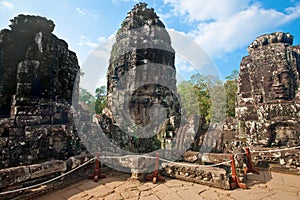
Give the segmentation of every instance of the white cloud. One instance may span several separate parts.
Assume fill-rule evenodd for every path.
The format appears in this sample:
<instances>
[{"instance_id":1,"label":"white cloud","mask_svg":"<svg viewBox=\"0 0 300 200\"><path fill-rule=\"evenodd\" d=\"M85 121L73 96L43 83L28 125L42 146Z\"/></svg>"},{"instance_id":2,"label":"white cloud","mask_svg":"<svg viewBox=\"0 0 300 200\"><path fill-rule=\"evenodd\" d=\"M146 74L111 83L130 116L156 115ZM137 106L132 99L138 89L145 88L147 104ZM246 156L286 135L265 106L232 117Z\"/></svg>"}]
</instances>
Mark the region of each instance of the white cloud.
<instances>
[{"instance_id":1,"label":"white cloud","mask_svg":"<svg viewBox=\"0 0 300 200\"><path fill-rule=\"evenodd\" d=\"M293 20L299 18L300 14L300 5L299 5L295 7L289 7L285 9L285 10L288 15L285 20L286 20L286 22L292 21Z\"/></svg>"},{"instance_id":2,"label":"white cloud","mask_svg":"<svg viewBox=\"0 0 300 200\"><path fill-rule=\"evenodd\" d=\"M252 3L248 0L231 0L225 1L213 0L209 1L203 0L195 1L197 0L164 0L165 4L169 4L174 8L172 12L173 12L182 19L190 22L197 26L194 30L190 30L188 34L193 37L195 41L203 47L211 57L221 57L226 53L230 52L248 45L258 36L265 33L276 31L280 26L300 17L300 5L295 7L286 8L284 12L281 12L274 9L265 9L258 3Z\"/></svg>"},{"instance_id":3,"label":"white cloud","mask_svg":"<svg viewBox=\"0 0 300 200\"><path fill-rule=\"evenodd\" d=\"M220 56L224 53L230 52L249 44L258 36L265 33L275 30L282 25L300 16L300 14L295 12L288 14L276 11L277 10L266 10L256 5L250 7L246 10L239 12L226 18L222 20L217 21L208 23L199 23L197 30L193 31L192 35L193 34L196 42L197 42L207 51L209 55L216 56Z\"/></svg>"},{"instance_id":4,"label":"white cloud","mask_svg":"<svg viewBox=\"0 0 300 200\"><path fill-rule=\"evenodd\" d=\"M115 39L114 35L110 35L109 37L102 37L102 36L97 39L97 48L92 51L82 66L82 70L86 73L85 74L81 79L80 86L87 89L91 92L93 93L97 87L104 85L106 85L106 74L109 63L110 54L112 46L112 45L115 41ZM81 36L81 40L82 39L86 40L86 36Z\"/></svg>"},{"instance_id":5,"label":"white cloud","mask_svg":"<svg viewBox=\"0 0 300 200\"><path fill-rule=\"evenodd\" d=\"M11 3L7 1L1 1L1 7L7 8L11 9L15 7L14 4Z\"/></svg>"},{"instance_id":6,"label":"white cloud","mask_svg":"<svg viewBox=\"0 0 300 200\"><path fill-rule=\"evenodd\" d=\"M137 3L140 1L138 0L112 0L113 5L118 5L120 1L121 2L132 2Z\"/></svg>"},{"instance_id":7,"label":"white cloud","mask_svg":"<svg viewBox=\"0 0 300 200\"><path fill-rule=\"evenodd\" d=\"M77 13L81 15L86 16L94 20L98 19L100 16L97 12L97 14L95 13L93 13L87 10L88 9L79 8L77 7L76 9Z\"/></svg>"},{"instance_id":8,"label":"white cloud","mask_svg":"<svg viewBox=\"0 0 300 200\"><path fill-rule=\"evenodd\" d=\"M102 46L107 44L107 42L111 40L112 37L114 37L114 35L112 35L106 38L106 37L101 36L96 40L98 41L93 41L91 40L87 37L83 35L81 35L78 40L78 43L76 43L80 46L86 46L94 48L99 46L99 45L103 44Z\"/></svg>"},{"instance_id":9,"label":"white cloud","mask_svg":"<svg viewBox=\"0 0 300 200\"><path fill-rule=\"evenodd\" d=\"M225 1L215 0L164 0L165 5L166 4L170 4L175 9L172 11L179 15L186 16L187 16L188 20L191 21L198 20L202 21L211 20L217 20L231 15L241 10L246 9L249 3L249 0L227 0Z\"/></svg>"},{"instance_id":10,"label":"white cloud","mask_svg":"<svg viewBox=\"0 0 300 200\"><path fill-rule=\"evenodd\" d=\"M86 9L76 8L76 10L79 14L84 15L88 14L87 13L87 10Z\"/></svg>"},{"instance_id":11,"label":"white cloud","mask_svg":"<svg viewBox=\"0 0 300 200\"><path fill-rule=\"evenodd\" d=\"M175 61L175 65L178 73L187 72L191 72L196 71L195 67L194 67L189 63L181 58L182 57L176 56Z\"/></svg>"},{"instance_id":12,"label":"white cloud","mask_svg":"<svg viewBox=\"0 0 300 200\"><path fill-rule=\"evenodd\" d=\"M102 36L100 36L97 40L98 42L103 43L107 40L107 38Z\"/></svg>"},{"instance_id":13,"label":"white cloud","mask_svg":"<svg viewBox=\"0 0 300 200\"><path fill-rule=\"evenodd\" d=\"M81 46L88 46L94 48L98 46L99 44L95 42L93 42L88 38L85 36L80 36L78 40L78 45Z\"/></svg>"},{"instance_id":14,"label":"white cloud","mask_svg":"<svg viewBox=\"0 0 300 200\"><path fill-rule=\"evenodd\" d=\"M209 56L200 45L185 34L181 32L176 31L172 29L167 29L168 32L170 36L172 42L172 46L176 52L176 56L188 62L194 69L196 71L206 75L210 75L213 74L218 75L219 73L216 67ZM188 69L191 71L191 68L185 68Z\"/></svg>"},{"instance_id":15,"label":"white cloud","mask_svg":"<svg viewBox=\"0 0 300 200\"><path fill-rule=\"evenodd\" d=\"M165 24L165 23L167 20L168 19L172 18L172 17L171 13L164 13L160 11L161 12L157 12L157 16L158 15L160 20Z\"/></svg>"}]
</instances>

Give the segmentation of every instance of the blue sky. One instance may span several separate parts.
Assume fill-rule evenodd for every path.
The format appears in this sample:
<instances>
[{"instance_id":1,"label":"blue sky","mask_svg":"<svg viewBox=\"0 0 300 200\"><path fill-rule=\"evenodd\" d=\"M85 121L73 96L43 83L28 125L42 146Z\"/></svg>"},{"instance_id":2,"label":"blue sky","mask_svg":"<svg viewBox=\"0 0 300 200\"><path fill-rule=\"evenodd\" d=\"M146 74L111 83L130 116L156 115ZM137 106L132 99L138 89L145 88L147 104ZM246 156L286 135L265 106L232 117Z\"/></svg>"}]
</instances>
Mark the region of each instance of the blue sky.
<instances>
[{"instance_id":1,"label":"blue sky","mask_svg":"<svg viewBox=\"0 0 300 200\"><path fill-rule=\"evenodd\" d=\"M239 69L239 64L243 56L247 55L247 46L258 36L262 34L278 31L289 32L295 36L293 45L300 44L300 1L290 0L266 0L264 1L242 0L153 0L147 2L149 7L153 7L167 28L180 32L191 38L204 49L219 70L222 78L226 77L233 69ZM96 69L84 67L89 55L98 46L102 44L113 36L126 16L127 12L139 1L131 0L63 0L58 1L24 0L0 0L0 29L8 28L9 20L19 14L23 14L40 15L53 20L56 25L54 34L68 42L70 49L76 53L79 59L79 63L87 73L95 73ZM195 73L188 63L179 60L177 63L177 71L187 79L191 74ZM101 68L106 68L105 63L98 66ZM102 84L106 81L98 81L98 84Z\"/></svg>"}]
</instances>

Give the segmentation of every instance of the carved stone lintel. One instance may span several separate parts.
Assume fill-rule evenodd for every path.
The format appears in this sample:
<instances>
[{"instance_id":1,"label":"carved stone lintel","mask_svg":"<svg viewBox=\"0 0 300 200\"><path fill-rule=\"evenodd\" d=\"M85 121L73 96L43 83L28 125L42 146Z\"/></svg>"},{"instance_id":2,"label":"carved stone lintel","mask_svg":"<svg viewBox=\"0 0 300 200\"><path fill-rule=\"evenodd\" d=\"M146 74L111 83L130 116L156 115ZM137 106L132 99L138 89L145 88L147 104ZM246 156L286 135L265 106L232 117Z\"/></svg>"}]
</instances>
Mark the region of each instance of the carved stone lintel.
<instances>
[{"instance_id":1,"label":"carved stone lintel","mask_svg":"<svg viewBox=\"0 0 300 200\"><path fill-rule=\"evenodd\" d=\"M215 187L225 189L230 189L230 183L229 179L228 174L225 169L223 169L215 167L202 167L198 165L194 165L181 163L163 163L162 166L162 174L175 178L181 179L186 181L195 182L201 184Z\"/></svg>"}]
</instances>

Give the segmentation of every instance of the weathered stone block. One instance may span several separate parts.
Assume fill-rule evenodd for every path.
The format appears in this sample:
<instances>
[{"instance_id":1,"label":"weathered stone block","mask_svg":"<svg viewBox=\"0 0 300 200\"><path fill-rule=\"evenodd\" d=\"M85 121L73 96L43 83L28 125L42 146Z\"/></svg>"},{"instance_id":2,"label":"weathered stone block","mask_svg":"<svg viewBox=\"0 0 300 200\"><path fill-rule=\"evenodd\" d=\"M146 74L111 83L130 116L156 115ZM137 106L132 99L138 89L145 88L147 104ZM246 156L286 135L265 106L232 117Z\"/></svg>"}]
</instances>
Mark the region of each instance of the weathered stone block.
<instances>
[{"instance_id":1,"label":"weathered stone block","mask_svg":"<svg viewBox=\"0 0 300 200\"><path fill-rule=\"evenodd\" d=\"M9 135L9 128L3 128L5 127L1 128L0 129L0 137L8 137Z\"/></svg>"},{"instance_id":2,"label":"weathered stone block","mask_svg":"<svg viewBox=\"0 0 300 200\"><path fill-rule=\"evenodd\" d=\"M2 188L8 186L10 184L14 183L15 179L14 181L14 175L10 169L3 169L1 170L0 171L0 187Z\"/></svg>"},{"instance_id":3,"label":"weathered stone block","mask_svg":"<svg viewBox=\"0 0 300 200\"><path fill-rule=\"evenodd\" d=\"M18 95L22 95L29 96L31 93L32 88L32 84L30 83L18 83L17 86L17 93Z\"/></svg>"},{"instance_id":4,"label":"weathered stone block","mask_svg":"<svg viewBox=\"0 0 300 200\"><path fill-rule=\"evenodd\" d=\"M32 179L44 176L55 173L59 172L63 172L67 170L66 163L63 161L58 160L55 160L47 162L40 164L31 165L29 166L30 174L30 178Z\"/></svg>"},{"instance_id":5,"label":"weathered stone block","mask_svg":"<svg viewBox=\"0 0 300 200\"><path fill-rule=\"evenodd\" d=\"M23 115L28 116L35 116L33 115L42 116L49 116L53 115L53 107L50 105L39 105L35 106L17 106L16 109L16 115L19 116Z\"/></svg>"},{"instance_id":6,"label":"weathered stone block","mask_svg":"<svg viewBox=\"0 0 300 200\"><path fill-rule=\"evenodd\" d=\"M0 137L0 149L3 149L7 147L8 145L8 137Z\"/></svg>"},{"instance_id":7,"label":"weathered stone block","mask_svg":"<svg viewBox=\"0 0 300 200\"><path fill-rule=\"evenodd\" d=\"M2 169L8 167L10 163L9 149L6 145L6 147L1 148L0 153L0 169Z\"/></svg>"},{"instance_id":8,"label":"weathered stone block","mask_svg":"<svg viewBox=\"0 0 300 200\"><path fill-rule=\"evenodd\" d=\"M229 177L225 169L223 169L215 167L202 167L198 165L194 165L182 163L163 163L162 166L162 174L175 178L181 179L187 181L199 183L205 185L216 187L224 189L230 189L230 182Z\"/></svg>"},{"instance_id":9,"label":"weathered stone block","mask_svg":"<svg viewBox=\"0 0 300 200\"><path fill-rule=\"evenodd\" d=\"M16 119L16 125L19 126L28 126L33 125L46 124L50 124L51 122L51 118L48 116L17 116Z\"/></svg>"},{"instance_id":10,"label":"weathered stone block","mask_svg":"<svg viewBox=\"0 0 300 200\"><path fill-rule=\"evenodd\" d=\"M14 128L9 128L9 136L24 136L25 134L24 127L12 127Z\"/></svg>"},{"instance_id":11,"label":"weathered stone block","mask_svg":"<svg viewBox=\"0 0 300 200\"><path fill-rule=\"evenodd\" d=\"M69 159L65 161L67 168L67 170L70 170L75 168L79 166L90 159L90 156L87 154L81 154L79 155L68 158Z\"/></svg>"},{"instance_id":12,"label":"weathered stone block","mask_svg":"<svg viewBox=\"0 0 300 200\"><path fill-rule=\"evenodd\" d=\"M64 172L66 169L66 163L63 161L62 161L55 160L51 161L40 164L31 165L14 167L0 170L0 188L3 188L8 186L26 181L32 179L34 179L42 177L59 172Z\"/></svg>"}]
</instances>

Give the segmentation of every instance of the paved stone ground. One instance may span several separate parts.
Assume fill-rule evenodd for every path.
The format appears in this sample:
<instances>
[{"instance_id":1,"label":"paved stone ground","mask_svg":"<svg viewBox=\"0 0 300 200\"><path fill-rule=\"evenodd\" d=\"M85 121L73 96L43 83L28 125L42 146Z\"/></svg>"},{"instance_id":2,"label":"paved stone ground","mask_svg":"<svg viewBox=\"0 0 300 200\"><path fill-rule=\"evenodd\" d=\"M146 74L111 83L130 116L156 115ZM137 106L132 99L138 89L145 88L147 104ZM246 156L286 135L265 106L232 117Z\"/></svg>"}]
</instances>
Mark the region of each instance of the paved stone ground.
<instances>
[{"instance_id":1,"label":"paved stone ground","mask_svg":"<svg viewBox=\"0 0 300 200\"><path fill-rule=\"evenodd\" d=\"M165 183L153 184L150 182L142 182L135 180L130 180L129 175L125 175L117 172L112 172L108 174L106 179L103 179L98 182L94 182L91 180L84 180L66 188L37 198L40 200L118 200L124 199L137 200L177 200L181 199L196 200L212 200L216 199L229 200L233 199L240 200L245 199L252 200L300 200L300 176L290 175L266 171L261 171L260 175L252 174L248 174L248 184L249 189L245 190L241 189L229 190L223 190L197 184L174 179L167 178Z\"/></svg>"}]
</instances>

